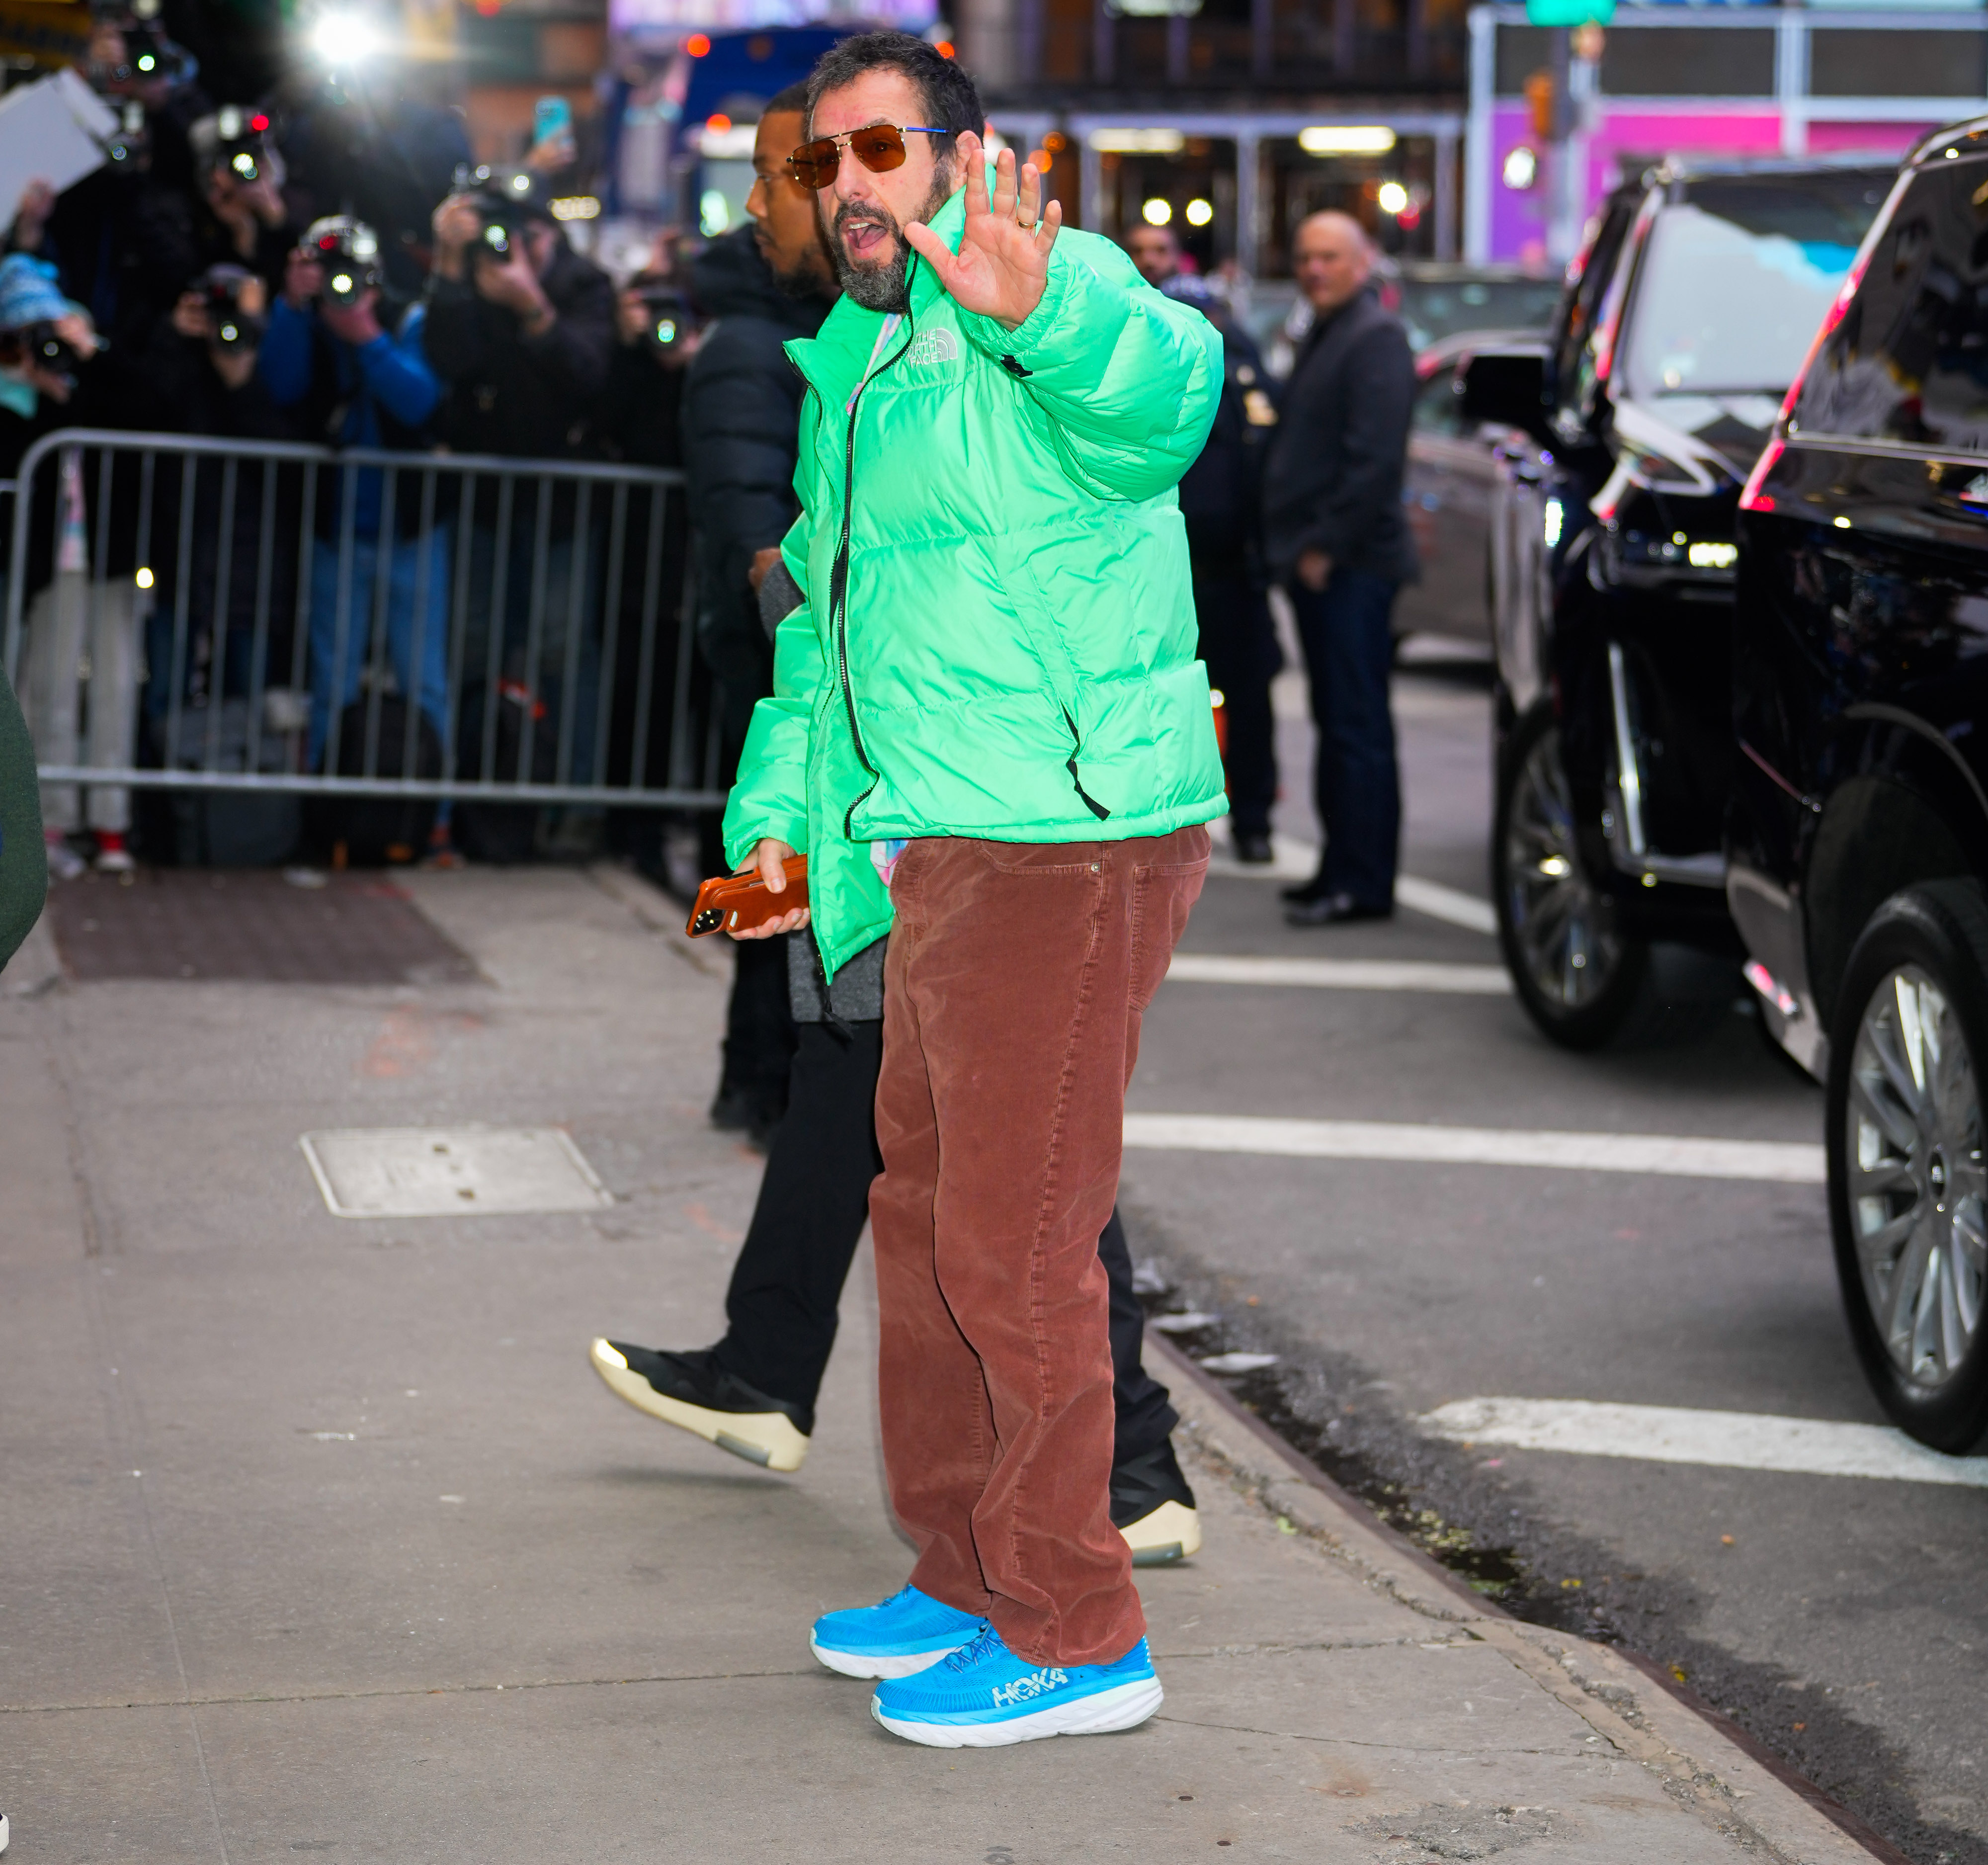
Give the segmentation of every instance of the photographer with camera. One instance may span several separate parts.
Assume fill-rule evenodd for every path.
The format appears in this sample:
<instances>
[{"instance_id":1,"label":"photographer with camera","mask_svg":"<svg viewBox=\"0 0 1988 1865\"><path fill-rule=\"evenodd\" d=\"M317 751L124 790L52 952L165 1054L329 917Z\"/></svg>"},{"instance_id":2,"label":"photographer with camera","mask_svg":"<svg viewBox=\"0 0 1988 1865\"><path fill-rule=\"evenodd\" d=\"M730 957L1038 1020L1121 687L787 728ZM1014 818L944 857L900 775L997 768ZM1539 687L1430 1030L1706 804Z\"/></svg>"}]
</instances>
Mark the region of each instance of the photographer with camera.
<instances>
[{"instance_id":1,"label":"photographer with camera","mask_svg":"<svg viewBox=\"0 0 1988 1865\"><path fill-rule=\"evenodd\" d=\"M295 238L282 192L285 171L280 154L270 140L271 122L266 113L248 106L227 105L194 123L188 135L200 179L200 195L193 205L191 237L203 265L233 264L248 268L267 282L272 293L280 288Z\"/></svg>"},{"instance_id":2,"label":"photographer with camera","mask_svg":"<svg viewBox=\"0 0 1988 1865\"><path fill-rule=\"evenodd\" d=\"M456 452L549 459L599 455L596 418L615 346L615 294L607 275L573 250L552 215L543 177L522 169L478 171L434 211L435 262L428 293L428 354L449 391L438 421L442 438ZM500 698L573 721L564 761L573 782L593 779L602 633L600 567L605 553L606 501L593 500L587 548L578 548L579 503L571 485L554 485L541 514L540 482L523 476L516 482L506 530L499 533L503 502L494 479L480 481L469 540L462 745L480 746L487 736L483 708ZM548 780L560 754L556 733L532 733L533 769L519 770L524 739L499 722L495 768L465 770L465 775ZM570 659L573 669L572 705L563 691ZM514 736L519 748L509 764L505 752Z\"/></svg>"},{"instance_id":3,"label":"photographer with camera","mask_svg":"<svg viewBox=\"0 0 1988 1865\"><path fill-rule=\"evenodd\" d=\"M88 523L79 455L48 459L37 482L54 494L60 517L52 554L31 547L19 697L40 763L122 764L130 759L135 734L139 592L129 574L96 584L89 577ZM54 266L22 253L0 258L0 476L14 480L29 447L57 427L90 425L99 384L90 379L103 347L86 310L61 293ZM83 801L74 784L47 786L42 807L49 870L59 878L74 878L85 866L69 839L85 826ZM130 792L122 787L94 787L88 792L87 816L98 865L108 872L129 870ZM86 734L79 736L85 668L90 695ZM30 546L42 543L39 526Z\"/></svg>"},{"instance_id":4,"label":"photographer with camera","mask_svg":"<svg viewBox=\"0 0 1988 1865\"><path fill-rule=\"evenodd\" d=\"M307 755L314 770L323 755L333 712L353 703L380 632L402 692L417 700L441 745L448 742L447 645L452 536L439 516L425 540L418 534L420 484L415 474L401 480L394 513L386 513L384 476L379 469L326 472L320 481L312 557L309 648L312 702ZM411 306L390 330L382 323L378 242L372 228L347 215L316 221L291 256L260 353L259 371L276 406L289 411L305 436L336 446L424 451L442 388L424 351L424 306ZM383 625L374 611L381 552L387 553L386 613ZM348 492L353 504L348 530L343 503Z\"/></svg>"}]
</instances>

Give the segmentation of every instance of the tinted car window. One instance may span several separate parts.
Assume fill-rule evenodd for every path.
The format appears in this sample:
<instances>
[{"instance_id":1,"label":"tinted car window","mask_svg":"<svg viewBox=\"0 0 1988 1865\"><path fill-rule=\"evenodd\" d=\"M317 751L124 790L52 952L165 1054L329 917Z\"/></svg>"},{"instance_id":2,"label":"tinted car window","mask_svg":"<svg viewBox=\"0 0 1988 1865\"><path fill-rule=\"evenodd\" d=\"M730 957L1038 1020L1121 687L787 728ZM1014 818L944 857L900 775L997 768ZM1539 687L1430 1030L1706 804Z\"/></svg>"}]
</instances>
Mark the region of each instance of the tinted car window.
<instances>
[{"instance_id":1,"label":"tinted car window","mask_svg":"<svg viewBox=\"0 0 1988 1865\"><path fill-rule=\"evenodd\" d=\"M1928 170L1913 179L1874 250L1855 296L1806 378L1792 424L1797 431L1889 440L1959 451L1979 451L1988 444L1988 161L1960 160Z\"/></svg>"},{"instance_id":2,"label":"tinted car window","mask_svg":"<svg viewBox=\"0 0 1988 1865\"><path fill-rule=\"evenodd\" d=\"M1445 364L1419 388L1412 408L1412 427L1415 433L1459 438L1464 432L1462 395L1458 391L1454 367Z\"/></svg>"},{"instance_id":3,"label":"tinted car window","mask_svg":"<svg viewBox=\"0 0 1988 1865\"><path fill-rule=\"evenodd\" d=\"M1597 315L1612 276L1638 204L1634 199L1619 197L1608 205L1594 240L1581 259L1579 279L1565 300L1553 340L1551 399L1563 408L1572 403L1581 390L1581 359L1594 333Z\"/></svg>"},{"instance_id":4,"label":"tinted car window","mask_svg":"<svg viewBox=\"0 0 1988 1865\"><path fill-rule=\"evenodd\" d=\"M1641 258L1639 280L1621 348L1621 381L1631 398L1782 393L1795 376L1883 198L1883 181L1867 172L1848 171L1804 176L1726 178L1697 182L1659 212Z\"/></svg>"},{"instance_id":5,"label":"tinted car window","mask_svg":"<svg viewBox=\"0 0 1988 1865\"><path fill-rule=\"evenodd\" d=\"M1400 316L1408 330L1412 347L1418 350L1442 337L1468 331L1546 330L1557 306L1562 287L1559 278L1471 278L1430 280L1408 277L1401 281Z\"/></svg>"}]
</instances>

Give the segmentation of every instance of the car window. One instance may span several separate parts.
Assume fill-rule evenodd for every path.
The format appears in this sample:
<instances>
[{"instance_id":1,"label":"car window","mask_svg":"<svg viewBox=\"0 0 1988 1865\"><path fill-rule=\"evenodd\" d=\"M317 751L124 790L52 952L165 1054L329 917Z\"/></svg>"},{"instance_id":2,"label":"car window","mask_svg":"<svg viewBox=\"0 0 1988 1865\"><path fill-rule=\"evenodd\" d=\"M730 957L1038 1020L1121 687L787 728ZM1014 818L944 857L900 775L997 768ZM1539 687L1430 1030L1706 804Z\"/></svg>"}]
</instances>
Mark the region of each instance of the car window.
<instances>
[{"instance_id":1,"label":"car window","mask_svg":"<svg viewBox=\"0 0 1988 1865\"><path fill-rule=\"evenodd\" d=\"M1883 195L1882 181L1865 173L1843 171L1822 174L1731 178L1695 184L1686 198L1667 202L1651 228L1619 347L1619 378L1625 392L1638 400L1672 395L1781 394L1793 379L1838 292Z\"/></svg>"},{"instance_id":2,"label":"car window","mask_svg":"<svg viewBox=\"0 0 1988 1865\"><path fill-rule=\"evenodd\" d=\"M1453 365L1445 364L1418 389L1412 411L1412 428L1415 434L1458 438L1463 435L1462 401Z\"/></svg>"},{"instance_id":3,"label":"car window","mask_svg":"<svg viewBox=\"0 0 1988 1865\"><path fill-rule=\"evenodd\" d=\"M1923 171L1911 182L1873 250L1855 296L1809 371L1792 419L1790 431L1882 439L1969 452L1988 448L1988 161L1961 159Z\"/></svg>"},{"instance_id":4,"label":"car window","mask_svg":"<svg viewBox=\"0 0 1988 1865\"><path fill-rule=\"evenodd\" d=\"M1563 289L1559 279L1516 277L1418 279L1411 276L1402 280L1400 316L1409 333L1412 347L1418 350L1444 337L1468 331L1545 330L1550 324Z\"/></svg>"},{"instance_id":5,"label":"car window","mask_svg":"<svg viewBox=\"0 0 1988 1865\"><path fill-rule=\"evenodd\" d=\"M1552 399L1561 408L1571 407L1581 392L1581 360L1594 335L1597 315L1614 271L1638 204L1636 199L1618 198L1608 205L1591 242L1580 259L1578 276L1565 299L1554 333Z\"/></svg>"}]
</instances>

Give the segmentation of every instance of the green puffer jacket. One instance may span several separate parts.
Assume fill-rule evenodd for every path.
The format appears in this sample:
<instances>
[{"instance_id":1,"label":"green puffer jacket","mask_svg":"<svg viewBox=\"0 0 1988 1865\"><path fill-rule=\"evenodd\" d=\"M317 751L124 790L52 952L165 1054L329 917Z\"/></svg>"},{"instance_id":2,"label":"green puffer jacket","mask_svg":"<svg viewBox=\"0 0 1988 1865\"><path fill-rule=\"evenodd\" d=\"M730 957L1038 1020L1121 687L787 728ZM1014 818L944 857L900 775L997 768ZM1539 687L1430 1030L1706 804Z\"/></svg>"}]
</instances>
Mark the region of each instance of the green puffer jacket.
<instances>
[{"instance_id":1,"label":"green puffer jacket","mask_svg":"<svg viewBox=\"0 0 1988 1865\"><path fill-rule=\"evenodd\" d=\"M1199 659L1186 539L1174 488L1206 438L1224 376L1221 338L1199 313L1148 287L1115 245L1067 230L1053 248L1045 293L1034 313L1013 333L955 305L928 266L913 258L908 315L894 323L844 297L814 338L786 346L808 384L795 483L803 509L783 548L806 600L777 630L774 695L756 707L724 824L725 848L735 864L768 835L807 854L815 929L829 974L889 929L891 911L867 844L939 835L1044 844L1161 835L1220 815L1226 807L1205 672ZM963 191L933 220L933 230L956 250L965 225Z\"/></svg>"}]
</instances>

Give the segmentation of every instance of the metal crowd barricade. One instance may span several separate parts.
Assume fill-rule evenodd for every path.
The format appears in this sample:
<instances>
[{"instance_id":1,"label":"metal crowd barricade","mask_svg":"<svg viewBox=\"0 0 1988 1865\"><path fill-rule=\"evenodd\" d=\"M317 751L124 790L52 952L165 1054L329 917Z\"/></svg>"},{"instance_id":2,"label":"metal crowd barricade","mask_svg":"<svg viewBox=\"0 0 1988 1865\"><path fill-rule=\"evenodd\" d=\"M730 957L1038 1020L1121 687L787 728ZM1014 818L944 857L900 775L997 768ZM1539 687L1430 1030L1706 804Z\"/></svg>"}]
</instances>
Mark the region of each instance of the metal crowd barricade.
<instances>
[{"instance_id":1,"label":"metal crowd barricade","mask_svg":"<svg viewBox=\"0 0 1988 1865\"><path fill-rule=\"evenodd\" d=\"M1 654L35 725L42 784L431 798L519 804L614 805L698 811L722 807L708 685L693 652L692 568L681 472L612 465L69 428L45 435L29 450L14 485ZM45 688L23 689L24 658ZM50 643L68 644L60 665L49 665ZM106 649L120 628L137 638Z\"/></svg>"}]
</instances>

